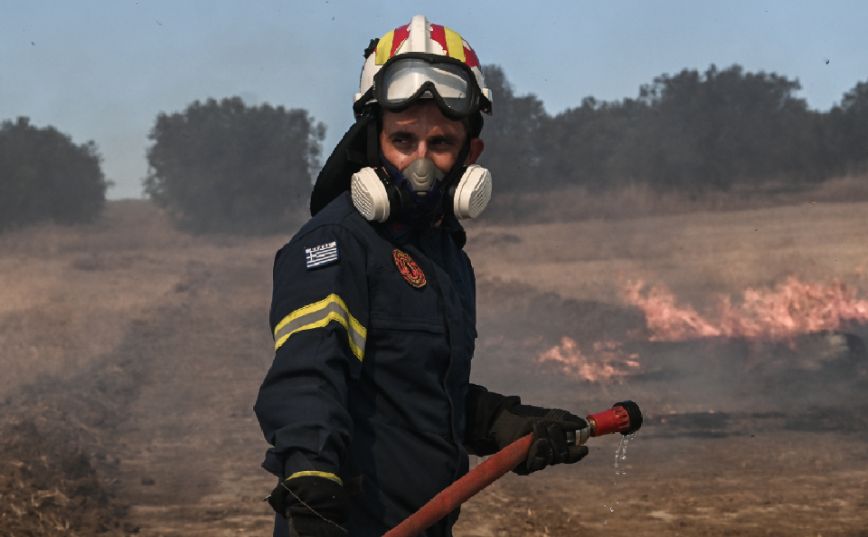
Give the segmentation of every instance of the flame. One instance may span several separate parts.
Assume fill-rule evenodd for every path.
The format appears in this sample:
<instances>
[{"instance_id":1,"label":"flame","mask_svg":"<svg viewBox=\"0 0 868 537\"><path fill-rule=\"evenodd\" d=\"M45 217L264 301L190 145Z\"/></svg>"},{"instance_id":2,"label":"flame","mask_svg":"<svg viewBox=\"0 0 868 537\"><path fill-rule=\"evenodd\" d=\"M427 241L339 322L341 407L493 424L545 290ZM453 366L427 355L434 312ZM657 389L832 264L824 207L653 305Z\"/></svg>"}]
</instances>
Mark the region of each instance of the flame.
<instances>
[{"instance_id":1,"label":"flame","mask_svg":"<svg viewBox=\"0 0 868 537\"><path fill-rule=\"evenodd\" d=\"M537 358L538 363L552 362L559 365L562 372L566 375L590 382L608 382L622 378L630 374L632 370L639 368L638 355L634 353L628 354L624 353L619 342L611 341L599 341L592 344L593 353L589 355L583 352L576 341L570 337L564 336L559 344L541 353Z\"/></svg>"},{"instance_id":2,"label":"flame","mask_svg":"<svg viewBox=\"0 0 868 537\"><path fill-rule=\"evenodd\" d=\"M642 281L630 282L624 287L625 301L643 311L648 332L648 340L672 342L715 337L724 337L793 342L796 335L839 330L849 323L868 323L868 299L860 298L858 292L839 281L828 283L810 283L791 276L770 288L747 288L735 301L732 296L721 295L714 298L711 306L705 314L691 306L680 303L672 291L662 284L649 285ZM638 354L625 352L621 343L609 340L599 341L592 344L589 352L584 351L574 339L564 336L559 344L539 354L537 358L538 363L556 363L564 374L584 381L598 383L618 381L641 370Z\"/></svg>"},{"instance_id":3,"label":"flame","mask_svg":"<svg viewBox=\"0 0 868 537\"><path fill-rule=\"evenodd\" d=\"M688 339L712 337L735 337L755 339L784 340L800 334L839 329L849 322L868 322L868 300L859 298L856 291L837 280L827 284L804 282L792 276L771 288L747 288L735 303L730 296L717 296L711 314L702 315L690 305L680 305L672 292L663 285L647 285L641 281L629 283L624 292L625 300L643 311L651 341L682 341Z\"/></svg>"}]
</instances>

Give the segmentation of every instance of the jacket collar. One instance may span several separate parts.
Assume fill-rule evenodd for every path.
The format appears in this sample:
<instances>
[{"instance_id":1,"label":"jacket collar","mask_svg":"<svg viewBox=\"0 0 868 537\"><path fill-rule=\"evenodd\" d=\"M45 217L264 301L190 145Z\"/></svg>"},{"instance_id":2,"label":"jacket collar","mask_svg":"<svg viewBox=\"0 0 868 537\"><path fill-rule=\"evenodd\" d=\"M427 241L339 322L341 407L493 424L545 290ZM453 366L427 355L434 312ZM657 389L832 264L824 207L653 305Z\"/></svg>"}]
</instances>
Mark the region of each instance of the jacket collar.
<instances>
[{"instance_id":1,"label":"jacket collar","mask_svg":"<svg viewBox=\"0 0 868 537\"><path fill-rule=\"evenodd\" d=\"M404 244L410 242L424 234L432 232L441 231L449 234L458 248L462 249L466 243L466 233L463 227L454 215L448 214L442 218L440 222L424 228L419 229L403 223L399 221L391 221L380 225L386 235L397 244Z\"/></svg>"}]
</instances>

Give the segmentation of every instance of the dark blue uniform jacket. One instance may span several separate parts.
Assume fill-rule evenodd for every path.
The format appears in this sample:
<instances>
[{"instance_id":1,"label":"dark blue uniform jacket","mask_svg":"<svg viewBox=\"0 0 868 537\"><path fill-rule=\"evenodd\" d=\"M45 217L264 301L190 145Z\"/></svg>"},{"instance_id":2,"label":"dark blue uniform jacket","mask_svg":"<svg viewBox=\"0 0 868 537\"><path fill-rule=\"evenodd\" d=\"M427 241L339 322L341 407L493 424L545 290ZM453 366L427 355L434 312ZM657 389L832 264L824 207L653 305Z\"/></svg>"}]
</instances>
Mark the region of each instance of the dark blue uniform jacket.
<instances>
[{"instance_id":1,"label":"dark blue uniform jacket","mask_svg":"<svg viewBox=\"0 0 868 537\"><path fill-rule=\"evenodd\" d=\"M392 225L366 222L354 208L348 193L342 194L310 220L276 255L270 321L276 344L275 360L261 387L255 409L267 441L273 445L262 466L282 479L295 475L315 475L340 482L351 495L349 530L352 536L380 536L468 470L468 455L464 445L470 369L475 339L475 281L471 265L463 249L465 234L456 220L447 218L442 225L418 232ZM425 533L429 536L450 536L454 515Z\"/></svg>"}]
</instances>

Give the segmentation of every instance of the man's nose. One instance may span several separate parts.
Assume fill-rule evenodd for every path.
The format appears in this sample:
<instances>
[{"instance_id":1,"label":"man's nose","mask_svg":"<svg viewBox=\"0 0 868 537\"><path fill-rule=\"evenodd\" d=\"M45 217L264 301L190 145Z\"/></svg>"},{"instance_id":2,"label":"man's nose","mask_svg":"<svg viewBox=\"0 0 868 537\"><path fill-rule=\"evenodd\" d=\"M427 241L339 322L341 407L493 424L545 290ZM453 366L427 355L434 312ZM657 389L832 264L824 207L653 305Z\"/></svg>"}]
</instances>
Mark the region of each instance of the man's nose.
<instances>
[{"instance_id":1,"label":"man's nose","mask_svg":"<svg viewBox=\"0 0 868 537\"><path fill-rule=\"evenodd\" d=\"M428 146L425 141L421 141L417 144L414 156L417 159L429 157L428 150Z\"/></svg>"}]
</instances>

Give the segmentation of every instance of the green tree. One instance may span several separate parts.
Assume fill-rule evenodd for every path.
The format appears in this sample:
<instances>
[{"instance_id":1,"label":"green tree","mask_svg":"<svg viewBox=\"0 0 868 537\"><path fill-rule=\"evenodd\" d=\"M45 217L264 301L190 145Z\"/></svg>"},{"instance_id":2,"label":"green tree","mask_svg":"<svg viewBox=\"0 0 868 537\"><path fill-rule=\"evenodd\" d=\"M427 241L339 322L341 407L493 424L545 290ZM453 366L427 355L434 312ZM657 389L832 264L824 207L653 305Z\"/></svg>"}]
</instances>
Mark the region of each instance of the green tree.
<instances>
[{"instance_id":1,"label":"green tree","mask_svg":"<svg viewBox=\"0 0 868 537\"><path fill-rule=\"evenodd\" d=\"M318 164L325 127L311 118L307 111L266 105L247 107L239 97L220 100L195 101L180 113L159 115L149 137L153 143L147 151L149 173L144 182L144 190L150 198L167 209L181 227L200 232L265 232L281 229L295 211L304 210L311 187L311 172Z\"/></svg>"},{"instance_id":2,"label":"green tree","mask_svg":"<svg viewBox=\"0 0 868 537\"><path fill-rule=\"evenodd\" d=\"M559 185L578 184L597 190L607 188L631 179L635 172L633 164L637 150L641 149L643 141L637 137L637 126L642 124L648 109L641 101L627 99L621 102L606 103L587 96L579 107L568 109L546 122L538 136L547 142L540 151L545 170L552 182Z\"/></svg>"},{"instance_id":3,"label":"green tree","mask_svg":"<svg viewBox=\"0 0 868 537\"><path fill-rule=\"evenodd\" d=\"M868 164L868 81L860 82L843 96L841 104L833 108L829 114L828 127L830 153L834 154L835 162L843 171L855 168L865 168Z\"/></svg>"},{"instance_id":4,"label":"green tree","mask_svg":"<svg viewBox=\"0 0 868 537\"><path fill-rule=\"evenodd\" d=\"M736 184L786 178L794 181L820 179L833 173L825 139L827 128L822 114L809 110L804 101L796 96L800 83L772 73L746 73L738 65L722 70L712 66L703 73L686 69L675 75L662 75L640 88L638 98L612 102L600 102L590 97L583 100L581 106L569 109L542 123L535 137L543 141L537 153L551 184L575 183L598 189L630 182L649 182L657 188L686 190L695 193L729 188Z\"/></svg>"},{"instance_id":5,"label":"green tree","mask_svg":"<svg viewBox=\"0 0 868 537\"><path fill-rule=\"evenodd\" d=\"M92 141L77 146L69 136L60 132L53 127L39 128L31 125L28 118L22 117L14 121L6 121L0 124L0 229L25 225L41 221L52 221L63 224L72 224L90 221L98 216L105 204L105 193L109 183L105 179L100 166L101 158L96 146Z\"/></svg>"},{"instance_id":6,"label":"green tree","mask_svg":"<svg viewBox=\"0 0 868 537\"><path fill-rule=\"evenodd\" d=\"M773 73L745 73L740 66L735 65L721 71L712 65L704 74L686 69L674 76L663 75L640 89L640 99L647 104L651 112L641 127L644 137L654 142L637 153L636 163L654 182L696 190L729 188L733 183L783 176L798 178L814 178L819 172L816 139L813 135L817 120L816 114L809 111L804 100L794 95L801 88L798 82Z\"/></svg>"},{"instance_id":7,"label":"green tree","mask_svg":"<svg viewBox=\"0 0 868 537\"><path fill-rule=\"evenodd\" d=\"M481 136L487 144L479 163L491 169L498 191L530 191L545 188L547 178L541 175L541 146L545 142L538 137L541 126L548 118L542 102L535 95L516 96L502 69L492 65L483 68L486 84L493 92L493 115L485 117L485 125Z\"/></svg>"},{"instance_id":8,"label":"green tree","mask_svg":"<svg viewBox=\"0 0 868 537\"><path fill-rule=\"evenodd\" d=\"M736 65L720 71L713 65L703 73L686 69L674 75L662 75L640 88L639 98L603 103L591 97L551 118L535 96L515 97L499 68L487 68L486 76L495 91L495 115L491 122L494 130L486 129L487 153L500 187L504 182L508 190L528 190L578 184L599 190L628 182L649 182L658 188L687 190L696 193L706 190L726 189L736 184L783 178L794 180L817 180L833 174L826 139L828 129L823 115L808 109L804 100L797 97L799 82L773 73L749 73Z\"/></svg>"}]
</instances>

